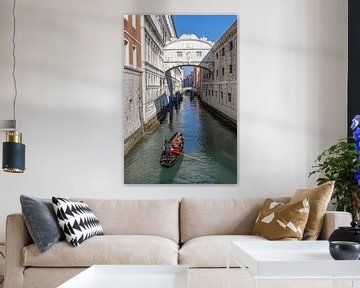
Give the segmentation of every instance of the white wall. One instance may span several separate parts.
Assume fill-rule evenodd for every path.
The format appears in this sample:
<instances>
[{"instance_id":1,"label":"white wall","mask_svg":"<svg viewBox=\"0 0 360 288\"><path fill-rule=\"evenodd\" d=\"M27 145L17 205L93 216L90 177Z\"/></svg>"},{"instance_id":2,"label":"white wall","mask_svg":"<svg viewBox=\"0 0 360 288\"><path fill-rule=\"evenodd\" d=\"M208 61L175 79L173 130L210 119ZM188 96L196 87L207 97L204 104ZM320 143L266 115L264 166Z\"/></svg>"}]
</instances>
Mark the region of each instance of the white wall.
<instances>
[{"instance_id":1,"label":"white wall","mask_svg":"<svg viewBox=\"0 0 360 288\"><path fill-rule=\"evenodd\" d=\"M291 195L296 188L315 184L306 177L316 155L327 146L346 135L347 13L347 2L343 0L222 0L197 1L189 0L105 0L52 1L36 0L27 1L17 0L17 76L19 92L17 107L17 114L27 151L27 171L22 176L0 172L0 242L4 240L6 214L20 211L19 198L20 193L41 197L60 196L82 196L98 198L176 197L258 197ZM239 135L238 185L210 186L205 185L133 186L123 184L122 74L123 14L135 13L222 13L239 14L239 92ZM13 92L11 76L11 0L3 0L0 4L0 119L11 119L11 104ZM5 138L1 132L1 142Z\"/></svg>"}]
</instances>

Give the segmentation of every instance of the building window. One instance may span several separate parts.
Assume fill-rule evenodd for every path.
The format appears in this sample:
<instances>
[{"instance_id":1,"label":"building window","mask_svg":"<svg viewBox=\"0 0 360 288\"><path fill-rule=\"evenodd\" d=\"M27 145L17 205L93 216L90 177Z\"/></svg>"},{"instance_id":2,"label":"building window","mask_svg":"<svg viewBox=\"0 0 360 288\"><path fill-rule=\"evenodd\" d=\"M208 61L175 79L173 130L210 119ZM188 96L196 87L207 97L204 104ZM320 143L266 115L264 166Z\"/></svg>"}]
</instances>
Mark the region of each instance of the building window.
<instances>
[{"instance_id":1,"label":"building window","mask_svg":"<svg viewBox=\"0 0 360 288\"><path fill-rule=\"evenodd\" d=\"M177 57L180 57L178 58L182 57L182 52L177 52Z\"/></svg>"},{"instance_id":2,"label":"building window","mask_svg":"<svg viewBox=\"0 0 360 288\"><path fill-rule=\"evenodd\" d=\"M127 22L128 20L128 16L130 15L124 15L124 18Z\"/></svg>"},{"instance_id":3,"label":"building window","mask_svg":"<svg viewBox=\"0 0 360 288\"><path fill-rule=\"evenodd\" d=\"M136 28L136 15L132 15L132 25L135 30Z\"/></svg>"},{"instance_id":4,"label":"building window","mask_svg":"<svg viewBox=\"0 0 360 288\"><path fill-rule=\"evenodd\" d=\"M132 54L133 52L132 57L132 64L135 68L137 65L136 61L137 59L137 53L136 46L133 46L132 49L133 49Z\"/></svg>"},{"instance_id":5,"label":"building window","mask_svg":"<svg viewBox=\"0 0 360 288\"><path fill-rule=\"evenodd\" d=\"M196 51L197 58L198 57L202 57L202 52L200 51Z\"/></svg>"},{"instance_id":6,"label":"building window","mask_svg":"<svg viewBox=\"0 0 360 288\"><path fill-rule=\"evenodd\" d=\"M216 54L216 59L218 59L218 51Z\"/></svg>"},{"instance_id":7,"label":"building window","mask_svg":"<svg viewBox=\"0 0 360 288\"><path fill-rule=\"evenodd\" d=\"M231 41L229 45L230 51L234 50L233 49L233 41Z\"/></svg>"},{"instance_id":8,"label":"building window","mask_svg":"<svg viewBox=\"0 0 360 288\"><path fill-rule=\"evenodd\" d=\"M231 102L231 93L228 93L228 102Z\"/></svg>"},{"instance_id":9,"label":"building window","mask_svg":"<svg viewBox=\"0 0 360 288\"><path fill-rule=\"evenodd\" d=\"M216 69L216 76L218 76L218 69Z\"/></svg>"},{"instance_id":10,"label":"building window","mask_svg":"<svg viewBox=\"0 0 360 288\"><path fill-rule=\"evenodd\" d=\"M128 66L129 64L129 44L127 40L124 40L124 65Z\"/></svg>"},{"instance_id":11,"label":"building window","mask_svg":"<svg viewBox=\"0 0 360 288\"><path fill-rule=\"evenodd\" d=\"M229 65L229 73L232 73L232 66L234 65Z\"/></svg>"},{"instance_id":12,"label":"building window","mask_svg":"<svg viewBox=\"0 0 360 288\"><path fill-rule=\"evenodd\" d=\"M225 73L225 70L223 66L222 71L222 75L226 74Z\"/></svg>"},{"instance_id":13,"label":"building window","mask_svg":"<svg viewBox=\"0 0 360 288\"><path fill-rule=\"evenodd\" d=\"M226 55L225 54L225 48L223 46L222 51L222 56Z\"/></svg>"},{"instance_id":14,"label":"building window","mask_svg":"<svg viewBox=\"0 0 360 288\"><path fill-rule=\"evenodd\" d=\"M212 96L214 96L214 90L212 90Z\"/></svg>"},{"instance_id":15,"label":"building window","mask_svg":"<svg viewBox=\"0 0 360 288\"><path fill-rule=\"evenodd\" d=\"M223 98L223 92L220 92L220 96L222 100Z\"/></svg>"}]
</instances>

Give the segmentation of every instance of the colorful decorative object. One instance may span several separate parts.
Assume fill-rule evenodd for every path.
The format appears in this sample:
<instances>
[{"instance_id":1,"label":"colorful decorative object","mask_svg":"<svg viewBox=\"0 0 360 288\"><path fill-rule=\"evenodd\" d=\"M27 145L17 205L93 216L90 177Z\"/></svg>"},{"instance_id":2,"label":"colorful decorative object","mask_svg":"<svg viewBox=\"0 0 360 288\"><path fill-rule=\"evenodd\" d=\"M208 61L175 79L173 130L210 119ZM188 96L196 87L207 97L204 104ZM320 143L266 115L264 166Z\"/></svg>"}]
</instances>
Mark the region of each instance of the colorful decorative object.
<instances>
[{"instance_id":1,"label":"colorful decorative object","mask_svg":"<svg viewBox=\"0 0 360 288\"><path fill-rule=\"evenodd\" d=\"M329 181L335 181L335 185L334 192L332 196L336 210L341 211L347 211L352 213L354 220L359 223L360 217L360 115L357 115L353 118L351 128L353 132L353 136L348 139L342 139L336 144L326 149L317 157L316 162L319 163L311 168L315 169L309 173L309 177L316 173L320 173L316 181L319 185Z\"/></svg>"},{"instance_id":2,"label":"colorful decorative object","mask_svg":"<svg viewBox=\"0 0 360 288\"><path fill-rule=\"evenodd\" d=\"M238 179L237 124L238 99L237 94L237 55L238 51L237 28L237 15L150 15L124 15L123 79L124 135L124 184L237 184ZM172 137L176 131L182 134L181 145Z\"/></svg>"},{"instance_id":3,"label":"colorful decorative object","mask_svg":"<svg viewBox=\"0 0 360 288\"><path fill-rule=\"evenodd\" d=\"M360 152L360 115L356 115L352 120L352 123L351 128L353 131L353 138L354 138L356 142L355 149L358 152ZM355 173L355 178L359 186L360 186L360 168L359 166L357 170ZM360 155L358 155L358 159L360 159Z\"/></svg>"}]
</instances>

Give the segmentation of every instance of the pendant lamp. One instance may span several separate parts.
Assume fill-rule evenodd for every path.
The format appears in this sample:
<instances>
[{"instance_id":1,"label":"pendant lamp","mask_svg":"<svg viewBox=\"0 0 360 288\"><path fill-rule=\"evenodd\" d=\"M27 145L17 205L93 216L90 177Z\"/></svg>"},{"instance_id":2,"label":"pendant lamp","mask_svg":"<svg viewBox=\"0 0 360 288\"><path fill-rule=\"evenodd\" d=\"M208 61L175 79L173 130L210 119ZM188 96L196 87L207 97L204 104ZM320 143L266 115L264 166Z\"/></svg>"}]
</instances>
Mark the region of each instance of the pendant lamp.
<instances>
[{"instance_id":1,"label":"pendant lamp","mask_svg":"<svg viewBox=\"0 0 360 288\"><path fill-rule=\"evenodd\" d=\"M15 49L16 20L15 14L16 0L13 0L12 14L13 18L13 33L12 37L13 51L12 50L13 64L12 75L14 86L13 113L13 120L6 120L0 121L0 130L6 131L6 139L3 143L3 150L2 167L5 172L16 173L23 173L25 169L25 146L22 142L22 133L17 131L16 120L16 109L17 89L15 73L16 64Z\"/></svg>"}]
</instances>

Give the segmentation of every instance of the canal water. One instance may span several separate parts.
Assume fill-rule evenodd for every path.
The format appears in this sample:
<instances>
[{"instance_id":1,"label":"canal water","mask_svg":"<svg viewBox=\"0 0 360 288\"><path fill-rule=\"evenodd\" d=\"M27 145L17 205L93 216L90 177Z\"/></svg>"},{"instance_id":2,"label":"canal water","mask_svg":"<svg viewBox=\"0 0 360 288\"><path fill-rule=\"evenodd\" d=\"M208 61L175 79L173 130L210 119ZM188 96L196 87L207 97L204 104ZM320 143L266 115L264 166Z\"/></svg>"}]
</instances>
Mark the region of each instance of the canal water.
<instances>
[{"instance_id":1,"label":"canal water","mask_svg":"<svg viewBox=\"0 0 360 288\"><path fill-rule=\"evenodd\" d=\"M124 165L124 180L125 184L237 184L237 135L235 130L223 122L218 118L202 107L201 103L196 97L193 101L185 94L178 110L174 110L172 114L168 113L167 117L153 134L147 136L143 139L125 156ZM185 140L184 149L184 153L174 166L167 168L161 167L159 163L160 156L163 146L164 140L169 138L177 131L182 132Z\"/></svg>"}]
</instances>

